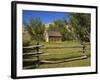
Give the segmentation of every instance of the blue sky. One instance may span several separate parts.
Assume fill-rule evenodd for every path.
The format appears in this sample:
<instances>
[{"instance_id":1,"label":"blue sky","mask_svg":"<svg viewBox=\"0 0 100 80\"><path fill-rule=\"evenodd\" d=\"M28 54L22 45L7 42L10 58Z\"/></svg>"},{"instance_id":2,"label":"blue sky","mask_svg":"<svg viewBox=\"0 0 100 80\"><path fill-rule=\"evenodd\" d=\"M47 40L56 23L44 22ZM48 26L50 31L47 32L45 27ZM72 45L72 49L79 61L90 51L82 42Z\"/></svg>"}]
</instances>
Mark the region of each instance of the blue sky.
<instances>
[{"instance_id":1,"label":"blue sky","mask_svg":"<svg viewBox=\"0 0 100 80\"><path fill-rule=\"evenodd\" d=\"M63 19L66 17L68 20L69 18L69 13L61 12L57 12L43 11L39 11L27 10L23 10L23 22L28 23L31 16L34 20L34 18L40 18L40 20L41 20L43 24L47 24L53 22L54 20Z\"/></svg>"}]
</instances>

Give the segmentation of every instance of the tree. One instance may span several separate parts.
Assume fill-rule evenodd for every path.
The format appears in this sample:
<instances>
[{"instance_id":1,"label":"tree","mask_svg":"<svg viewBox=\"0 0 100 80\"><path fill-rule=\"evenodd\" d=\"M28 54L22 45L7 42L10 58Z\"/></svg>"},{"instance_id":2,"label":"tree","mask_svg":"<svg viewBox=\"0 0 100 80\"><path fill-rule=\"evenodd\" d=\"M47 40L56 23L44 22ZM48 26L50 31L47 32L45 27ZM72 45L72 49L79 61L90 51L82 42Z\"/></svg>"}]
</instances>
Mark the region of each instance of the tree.
<instances>
[{"instance_id":1,"label":"tree","mask_svg":"<svg viewBox=\"0 0 100 80\"><path fill-rule=\"evenodd\" d=\"M44 39L43 35L44 33L45 27L44 23L43 25L40 19L41 18L35 18L34 20L31 16L29 23L24 25L26 26L28 32L31 36L32 40L37 40L35 41L39 40L37 41L43 41Z\"/></svg>"},{"instance_id":2,"label":"tree","mask_svg":"<svg viewBox=\"0 0 100 80\"><path fill-rule=\"evenodd\" d=\"M90 30L91 22L91 15L87 13L71 13L70 22L71 25L74 29L74 33L75 33L77 38L81 41L90 41L90 36L91 28Z\"/></svg>"},{"instance_id":3,"label":"tree","mask_svg":"<svg viewBox=\"0 0 100 80\"><path fill-rule=\"evenodd\" d=\"M51 31L58 31L58 30L57 26L53 23L54 24L49 24L48 30Z\"/></svg>"},{"instance_id":4,"label":"tree","mask_svg":"<svg viewBox=\"0 0 100 80\"><path fill-rule=\"evenodd\" d=\"M52 23L54 24L50 24L48 30L57 31L61 33L62 37L62 41L71 40L73 39L73 35L71 31L68 30L67 25L65 22L65 20L59 19L60 20L56 20Z\"/></svg>"}]
</instances>

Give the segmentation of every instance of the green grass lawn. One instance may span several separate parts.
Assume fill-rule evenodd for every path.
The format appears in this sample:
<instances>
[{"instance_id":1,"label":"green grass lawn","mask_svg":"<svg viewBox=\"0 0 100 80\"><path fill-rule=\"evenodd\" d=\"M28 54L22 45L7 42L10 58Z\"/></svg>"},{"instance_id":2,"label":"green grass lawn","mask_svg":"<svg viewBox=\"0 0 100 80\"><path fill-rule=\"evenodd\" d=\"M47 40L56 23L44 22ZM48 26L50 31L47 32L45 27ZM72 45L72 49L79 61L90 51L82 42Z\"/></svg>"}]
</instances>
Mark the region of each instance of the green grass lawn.
<instances>
[{"instance_id":1,"label":"green grass lawn","mask_svg":"<svg viewBox=\"0 0 100 80\"><path fill-rule=\"evenodd\" d=\"M40 52L44 52L44 54L49 54L47 53L51 54L49 55L42 56L41 54L40 59L41 60L50 60L50 61L54 60L58 60L72 58L82 56L82 52L78 52L78 54L76 51L82 51L82 48L65 48L63 49L40 49ZM46 64L48 63L41 64L37 67L35 67L36 68L51 68L66 67L77 67L86 66L90 66L91 65L90 61L90 46L89 44L86 48L89 48L87 51L86 49L86 55L88 56L87 59L78 60L67 62L62 63L50 64ZM80 43L76 41L66 41L64 42L40 42L40 44L46 46L44 47L57 46L80 46ZM36 59L36 57L32 56L31 56L27 58ZM32 68L31 66L31 69L34 69L34 66L36 64L34 64ZM74 51L77 53L72 53L70 52L75 52ZM27 66L27 65L28 64L24 65Z\"/></svg>"}]
</instances>

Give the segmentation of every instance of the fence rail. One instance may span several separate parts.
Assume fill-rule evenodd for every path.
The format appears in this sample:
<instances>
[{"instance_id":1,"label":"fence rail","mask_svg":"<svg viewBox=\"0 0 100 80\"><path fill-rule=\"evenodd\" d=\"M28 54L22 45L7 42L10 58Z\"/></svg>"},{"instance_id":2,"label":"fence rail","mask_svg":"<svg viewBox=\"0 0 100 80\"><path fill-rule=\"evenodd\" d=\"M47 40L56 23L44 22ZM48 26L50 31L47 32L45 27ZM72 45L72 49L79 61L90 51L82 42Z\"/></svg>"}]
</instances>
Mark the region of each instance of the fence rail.
<instances>
[{"instance_id":1,"label":"fence rail","mask_svg":"<svg viewBox=\"0 0 100 80\"><path fill-rule=\"evenodd\" d=\"M38 55L36 54L40 55L44 53L45 52L35 52L31 53L23 53L23 55Z\"/></svg>"},{"instance_id":2,"label":"fence rail","mask_svg":"<svg viewBox=\"0 0 100 80\"><path fill-rule=\"evenodd\" d=\"M31 62L29 61L34 62L36 62L39 67L40 63L48 63L52 64L55 63L59 63L71 61L76 60L83 59L87 58L86 53L86 49L87 51L86 46L86 45L90 45L88 44L84 45L83 43L83 45L75 46L50 46L46 47L43 45L41 45L37 44L37 45L25 47L22 48L25 49L35 49L36 51L37 52L29 53L23 53L23 56L28 56L26 55L37 57L37 59L23 59L23 62ZM40 49L64 49L65 48L82 48L82 50L75 51L69 52L69 54L75 53L82 53L82 56L79 56L74 58L59 60L50 60L52 61L48 60L40 60L40 56L44 56L55 55L61 55L68 54L68 53L59 53L61 54L55 53L50 54L52 53L50 53L40 52ZM90 49L89 47L88 49ZM27 67L26 66L26 68L27 68Z\"/></svg>"},{"instance_id":3,"label":"fence rail","mask_svg":"<svg viewBox=\"0 0 100 80\"><path fill-rule=\"evenodd\" d=\"M38 60L36 59L23 59L23 61L28 62L32 61L35 62Z\"/></svg>"},{"instance_id":4,"label":"fence rail","mask_svg":"<svg viewBox=\"0 0 100 80\"><path fill-rule=\"evenodd\" d=\"M57 63L68 62L69 61L78 60L87 58L87 56L81 56L79 57L67 59L61 60L54 61L56 60L52 61L46 60L42 60L39 62L44 63L52 63L50 64Z\"/></svg>"},{"instance_id":5,"label":"fence rail","mask_svg":"<svg viewBox=\"0 0 100 80\"><path fill-rule=\"evenodd\" d=\"M39 48L45 45L35 45L33 46L22 47L25 49L35 48Z\"/></svg>"},{"instance_id":6,"label":"fence rail","mask_svg":"<svg viewBox=\"0 0 100 80\"><path fill-rule=\"evenodd\" d=\"M53 46L45 47L41 47L41 49L58 49L71 48L82 48L83 46L84 45L80 46Z\"/></svg>"}]
</instances>

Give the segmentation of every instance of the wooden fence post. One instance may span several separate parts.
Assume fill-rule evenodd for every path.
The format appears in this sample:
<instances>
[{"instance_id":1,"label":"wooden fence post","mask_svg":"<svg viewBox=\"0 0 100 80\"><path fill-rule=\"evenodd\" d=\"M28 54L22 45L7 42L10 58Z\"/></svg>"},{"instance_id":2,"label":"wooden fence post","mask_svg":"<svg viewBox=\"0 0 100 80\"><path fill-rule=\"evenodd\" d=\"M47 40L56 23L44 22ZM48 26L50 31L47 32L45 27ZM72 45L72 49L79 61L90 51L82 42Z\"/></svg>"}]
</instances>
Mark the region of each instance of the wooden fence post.
<instances>
[{"instance_id":1,"label":"wooden fence post","mask_svg":"<svg viewBox=\"0 0 100 80\"><path fill-rule=\"evenodd\" d=\"M86 47L84 43L83 46L83 56L86 56Z\"/></svg>"},{"instance_id":2,"label":"wooden fence post","mask_svg":"<svg viewBox=\"0 0 100 80\"><path fill-rule=\"evenodd\" d=\"M40 63L40 58L38 52L39 54L39 43L37 43L36 52L37 50L37 64L36 62L37 66L38 68Z\"/></svg>"}]
</instances>

